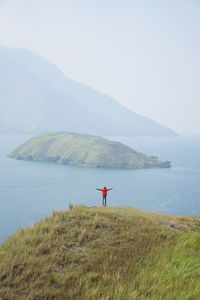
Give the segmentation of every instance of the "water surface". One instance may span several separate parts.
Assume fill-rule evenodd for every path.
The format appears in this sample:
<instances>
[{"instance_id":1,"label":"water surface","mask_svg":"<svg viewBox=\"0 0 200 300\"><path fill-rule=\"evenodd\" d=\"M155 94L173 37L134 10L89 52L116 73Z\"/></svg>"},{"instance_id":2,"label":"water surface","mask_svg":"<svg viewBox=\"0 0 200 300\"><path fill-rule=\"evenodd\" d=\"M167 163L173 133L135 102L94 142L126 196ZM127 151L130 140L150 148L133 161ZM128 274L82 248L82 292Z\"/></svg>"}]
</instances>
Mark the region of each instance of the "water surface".
<instances>
[{"instance_id":1,"label":"water surface","mask_svg":"<svg viewBox=\"0 0 200 300\"><path fill-rule=\"evenodd\" d=\"M101 205L101 197L100 192L96 191L96 187L104 186L104 185L115 188L108 194L108 205L126 205L156 212L170 213L180 215L200 215L200 139L196 138L117 138L117 139L139 151L145 152L150 155L157 155L161 159L172 161L172 169L128 170L98 169L73 167L53 164L21 161L6 158L7 154L23 141L27 140L28 136L0 136L0 242L19 228L32 224L36 221L48 216L55 210L66 209L69 203L89 205Z\"/></svg>"}]
</instances>

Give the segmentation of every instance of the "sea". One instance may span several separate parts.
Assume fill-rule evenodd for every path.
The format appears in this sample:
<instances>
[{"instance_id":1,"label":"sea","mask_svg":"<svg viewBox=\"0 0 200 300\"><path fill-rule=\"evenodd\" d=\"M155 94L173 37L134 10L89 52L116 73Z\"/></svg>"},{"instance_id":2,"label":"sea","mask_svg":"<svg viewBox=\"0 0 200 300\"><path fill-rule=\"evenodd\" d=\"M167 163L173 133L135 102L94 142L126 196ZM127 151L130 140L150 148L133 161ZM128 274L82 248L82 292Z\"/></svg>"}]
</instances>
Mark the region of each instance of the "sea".
<instances>
[{"instance_id":1,"label":"sea","mask_svg":"<svg viewBox=\"0 0 200 300\"><path fill-rule=\"evenodd\" d=\"M166 169L143 169L137 170L88 168L67 166L48 163L44 163L23 161L7 158L7 155L17 146L28 139L31 136L1 135L0 138L0 242L4 241L13 233L21 228L32 225L37 221L51 215L53 211L68 209L69 204L92 206L97 206L102 205L101 193L95 189L104 186L111 187L114 189L109 192L107 202L108 206L129 206L150 211L178 215L192 215L196 216L200 215L200 138L196 137L158 138L130 138L120 137L110 138L114 140L120 141L138 151L151 155L156 155L159 159L171 161L172 168Z\"/></svg>"}]
</instances>

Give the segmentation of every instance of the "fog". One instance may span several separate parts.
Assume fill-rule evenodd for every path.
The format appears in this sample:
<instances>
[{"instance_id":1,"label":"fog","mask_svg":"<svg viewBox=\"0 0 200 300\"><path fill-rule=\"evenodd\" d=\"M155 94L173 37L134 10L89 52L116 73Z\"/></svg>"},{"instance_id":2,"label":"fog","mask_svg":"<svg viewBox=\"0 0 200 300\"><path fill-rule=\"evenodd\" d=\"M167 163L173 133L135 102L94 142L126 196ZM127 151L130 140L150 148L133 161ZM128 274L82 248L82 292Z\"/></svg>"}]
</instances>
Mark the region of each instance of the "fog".
<instances>
[{"instance_id":1,"label":"fog","mask_svg":"<svg viewBox=\"0 0 200 300\"><path fill-rule=\"evenodd\" d=\"M41 1L35 0L0 0L0 46L25 48L38 53L59 67L67 76L90 86L114 97L120 102L133 110L183 134L200 134L200 119L198 115L200 108L200 90L199 86L200 68L200 37L199 33L200 19L200 5L198 0L170 0L166 1L158 0L130 0L116 1L78 0L71 1L63 0L45 0Z\"/></svg>"}]
</instances>

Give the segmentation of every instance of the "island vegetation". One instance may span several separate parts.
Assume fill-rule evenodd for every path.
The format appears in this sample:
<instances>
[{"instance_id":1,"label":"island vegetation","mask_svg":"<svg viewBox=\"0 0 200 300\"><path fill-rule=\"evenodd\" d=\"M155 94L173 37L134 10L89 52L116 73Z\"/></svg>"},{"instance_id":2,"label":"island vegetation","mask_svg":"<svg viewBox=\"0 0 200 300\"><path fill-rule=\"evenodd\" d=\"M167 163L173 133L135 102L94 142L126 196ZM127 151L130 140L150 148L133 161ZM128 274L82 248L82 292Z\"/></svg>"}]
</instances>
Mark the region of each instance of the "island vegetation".
<instances>
[{"instance_id":1,"label":"island vegetation","mask_svg":"<svg viewBox=\"0 0 200 300\"><path fill-rule=\"evenodd\" d=\"M200 217L178 217L170 215L157 214L127 207L95 207L75 206L71 205L69 210L54 212L52 216L41 221L32 227L20 230L2 244L0 250L0 299L16 300L35 299L104 300L144 300L148 299L177 300L199 299L200 291Z\"/></svg>"},{"instance_id":2,"label":"island vegetation","mask_svg":"<svg viewBox=\"0 0 200 300\"><path fill-rule=\"evenodd\" d=\"M161 168L170 167L170 161L160 161L154 156L148 156L142 153L140 153L119 142L109 140L102 137L82 134L76 133L56 132L54 133L46 133L32 138L15 149L8 157L24 160L59 163L59 164L89 167L118 168L154 168L156 167Z\"/></svg>"}]
</instances>

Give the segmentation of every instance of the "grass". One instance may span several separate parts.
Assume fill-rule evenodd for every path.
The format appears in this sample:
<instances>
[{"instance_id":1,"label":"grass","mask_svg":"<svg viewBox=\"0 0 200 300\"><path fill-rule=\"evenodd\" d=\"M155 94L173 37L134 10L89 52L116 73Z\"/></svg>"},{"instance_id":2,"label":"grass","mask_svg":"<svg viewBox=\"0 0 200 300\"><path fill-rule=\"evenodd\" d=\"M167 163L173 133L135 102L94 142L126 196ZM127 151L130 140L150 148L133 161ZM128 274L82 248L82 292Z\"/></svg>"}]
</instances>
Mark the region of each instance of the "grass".
<instances>
[{"instance_id":1,"label":"grass","mask_svg":"<svg viewBox=\"0 0 200 300\"><path fill-rule=\"evenodd\" d=\"M152 300L199 299L200 291L200 217L178 217L151 213L127 207L117 207L109 208L97 207L71 206L69 211L54 212L52 216L39 222L32 227L20 230L2 244L0 251L0 299L53 299L118 300L147 299Z\"/></svg>"},{"instance_id":2,"label":"grass","mask_svg":"<svg viewBox=\"0 0 200 300\"><path fill-rule=\"evenodd\" d=\"M86 167L95 167L118 168L141 168L164 167L168 167L170 166L169 162L160 161L153 157L140 153L121 143L113 141L100 137L82 134L74 133L56 132L58 133L48 133L37 136L29 140L15 149L8 157L19 159L39 161L44 161L56 163Z\"/></svg>"}]
</instances>

